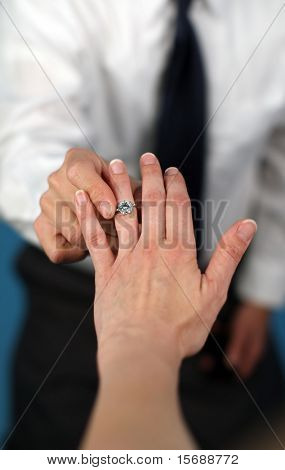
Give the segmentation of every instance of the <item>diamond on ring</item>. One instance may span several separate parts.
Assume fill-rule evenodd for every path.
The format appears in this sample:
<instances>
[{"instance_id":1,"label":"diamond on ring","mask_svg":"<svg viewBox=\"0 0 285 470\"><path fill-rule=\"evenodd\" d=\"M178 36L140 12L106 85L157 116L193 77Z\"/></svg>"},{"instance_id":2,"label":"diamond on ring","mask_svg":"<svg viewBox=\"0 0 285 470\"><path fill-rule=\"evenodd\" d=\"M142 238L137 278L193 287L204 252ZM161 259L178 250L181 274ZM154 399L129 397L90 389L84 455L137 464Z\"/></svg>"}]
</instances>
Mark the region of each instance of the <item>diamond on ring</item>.
<instances>
[{"instance_id":1,"label":"diamond on ring","mask_svg":"<svg viewBox=\"0 0 285 470\"><path fill-rule=\"evenodd\" d=\"M123 200L117 204L117 207L116 212L118 212L122 214L123 215L131 214L135 205L133 202L127 200Z\"/></svg>"}]
</instances>

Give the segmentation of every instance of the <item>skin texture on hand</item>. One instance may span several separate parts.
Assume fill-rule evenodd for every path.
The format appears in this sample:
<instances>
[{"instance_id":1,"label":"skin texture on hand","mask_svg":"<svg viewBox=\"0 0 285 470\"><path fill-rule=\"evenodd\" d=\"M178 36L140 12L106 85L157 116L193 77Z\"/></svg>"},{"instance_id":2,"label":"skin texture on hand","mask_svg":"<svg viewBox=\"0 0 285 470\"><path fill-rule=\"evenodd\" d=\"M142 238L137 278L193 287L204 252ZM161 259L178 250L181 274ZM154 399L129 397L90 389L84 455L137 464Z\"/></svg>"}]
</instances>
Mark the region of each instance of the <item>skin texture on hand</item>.
<instances>
[{"instance_id":1,"label":"skin texture on hand","mask_svg":"<svg viewBox=\"0 0 285 470\"><path fill-rule=\"evenodd\" d=\"M77 192L77 214L85 240L95 266L96 278L95 324L99 343L99 352L107 343L111 344L110 337L131 334L142 334L147 330L162 337L171 338L175 345L173 349L179 356L179 360L200 350L204 343L220 309L225 301L232 276L239 262L256 231L256 224L251 221L240 221L235 223L222 238L204 274L198 269L190 201L182 174L175 169L168 169L163 178L158 160L151 154L145 154L141 160L142 186L142 228L139 236L136 210L129 216L116 215L115 221L119 242L119 251L117 257L113 255L92 204L85 192ZM120 160L110 164L110 182L117 199L133 200L131 187L125 165Z\"/></svg>"},{"instance_id":2,"label":"skin texture on hand","mask_svg":"<svg viewBox=\"0 0 285 470\"><path fill-rule=\"evenodd\" d=\"M76 215L74 200L76 191L80 189L85 190L97 211L97 215L104 219L113 219L116 207L116 198L110 186L108 164L97 153L84 149L69 149L61 167L50 175L48 179L49 188L42 196L40 200L41 212L34 225L35 231L44 250L53 263L65 263L78 261L84 258L88 253ZM139 185L138 181L132 180L132 189L134 193ZM110 223L105 225L108 232L113 233L113 227Z\"/></svg>"},{"instance_id":3,"label":"skin texture on hand","mask_svg":"<svg viewBox=\"0 0 285 470\"><path fill-rule=\"evenodd\" d=\"M176 392L178 372L182 359L199 351L205 342L219 311L225 300L231 279L240 260L256 232L256 224L252 221L239 221L232 226L220 241L205 273L201 273L198 267L190 201L184 180L180 172L174 168L168 169L163 177L158 160L151 154L144 154L141 159L142 189L142 224L139 228L136 207L130 215L116 214L115 221L119 245L117 256L112 252L93 205L85 191L76 192L76 207L78 220L95 268L96 278L96 294L94 306L94 314L98 343L98 362L101 380L98 403L91 417L87 432L83 440L83 448L146 449L195 448L194 442L187 434L181 419ZM110 165L110 184L118 202L125 199L133 202L133 193L125 165L121 160L114 160Z\"/></svg>"},{"instance_id":4,"label":"skin texture on hand","mask_svg":"<svg viewBox=\"0 0 285 470\"><path fill-rule=\"evenodd\" d=\"M265 351L266 343L268 332L268 327L270 312L268 308L249 302L241 305L234 313L230 328L230 337L226 352L228 358L230 362L238 372L243 379L247 379L251 375L261 359Z\"/></svg>"}]
</instances>

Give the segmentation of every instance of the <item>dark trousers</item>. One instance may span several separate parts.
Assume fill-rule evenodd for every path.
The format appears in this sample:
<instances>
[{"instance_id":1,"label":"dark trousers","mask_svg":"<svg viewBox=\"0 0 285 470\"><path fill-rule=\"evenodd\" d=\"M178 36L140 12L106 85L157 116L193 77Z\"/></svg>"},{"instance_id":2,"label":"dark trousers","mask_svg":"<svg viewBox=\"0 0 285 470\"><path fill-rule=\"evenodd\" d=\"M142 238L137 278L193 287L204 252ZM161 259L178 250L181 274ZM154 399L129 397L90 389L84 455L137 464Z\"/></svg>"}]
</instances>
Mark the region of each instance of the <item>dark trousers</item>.
<instances>
[{"instance_id":1,"label":"dark trousers","mask_svg":"<svg viewBox=\"0 0 285 470\"><path fill-rule=\"evenodd\" d=\"M53 265L40 250L28 245L19 258L17 267L27 289L28 301L28 310L25 324L15 357L13 392L14 430L5 447L12 449L74 449L79 446L98 387L98 375L96 365L96 338L93 319L94 280L92 276L70 267ZM231 446L235 435L242 433L244 428L253 420L260 419L260 426L266 426L251 398L232 372L228 372L222 367L223 362L215 345L209 340L206 346L212 353L216 354L221 365L210 375L201 372L198 366L199 356L185 360L181 367L179 389L180 400L185 420L203 448L225 448L226 443ZM273 348L269 345L264 359L246 385L266 415L273 402L277 404L282 395L282 378ZM224 310L222 318L227 318L233 307L230 302Z\"/></svg>"}]
</instances>

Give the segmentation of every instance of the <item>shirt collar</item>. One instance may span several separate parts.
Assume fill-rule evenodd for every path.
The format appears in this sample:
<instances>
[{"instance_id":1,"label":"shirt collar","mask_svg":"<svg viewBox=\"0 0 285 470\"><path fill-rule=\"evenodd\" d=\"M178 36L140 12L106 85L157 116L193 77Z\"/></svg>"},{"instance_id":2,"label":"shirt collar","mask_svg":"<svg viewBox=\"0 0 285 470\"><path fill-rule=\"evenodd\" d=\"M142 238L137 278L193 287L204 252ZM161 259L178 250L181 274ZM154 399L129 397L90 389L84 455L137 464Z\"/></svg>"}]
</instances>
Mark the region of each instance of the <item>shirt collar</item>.
<instances>
[{"instance_id":1,"label":"shirt collar","mask_svg":"<svg viewBox=\"0 0 285 470\"><path fill-rule=\"evenodd\" d=\"M218 5L216 4L220 3L216 1L218 0L198 0L201 1L204 5L204 6L210 10L212 13L217 12L218 8Z\"/></svg>"}]
</instances>

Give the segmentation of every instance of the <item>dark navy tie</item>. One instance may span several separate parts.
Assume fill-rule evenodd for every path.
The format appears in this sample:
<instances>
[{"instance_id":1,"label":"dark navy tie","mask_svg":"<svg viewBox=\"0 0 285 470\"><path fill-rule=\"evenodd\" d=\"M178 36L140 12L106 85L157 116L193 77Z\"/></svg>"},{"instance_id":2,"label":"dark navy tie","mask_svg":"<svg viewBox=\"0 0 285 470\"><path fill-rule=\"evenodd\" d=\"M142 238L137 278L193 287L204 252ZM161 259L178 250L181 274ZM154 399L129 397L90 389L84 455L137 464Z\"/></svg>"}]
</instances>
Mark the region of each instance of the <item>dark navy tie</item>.
<instances>
[{"instance_id":1,"label":"dark navy tie","mask_svg":"<svg viewBox=\"0 0 285 470\"><path fill-rule=\"evenodd\" d=\"M203 180L206 147L205 142L205 135L203 131L206 121L206 82L201 53L194 28L188 16L191 0L175 0L178 8L176 31L174 43L164 75L163 79L161 100L158 121L156 148L156 153L164 170L170 166L177 166L183 174L192 200L194 223L196 234L197 245L201 244L201 203Z\"/></svg>"}]
</instances>

